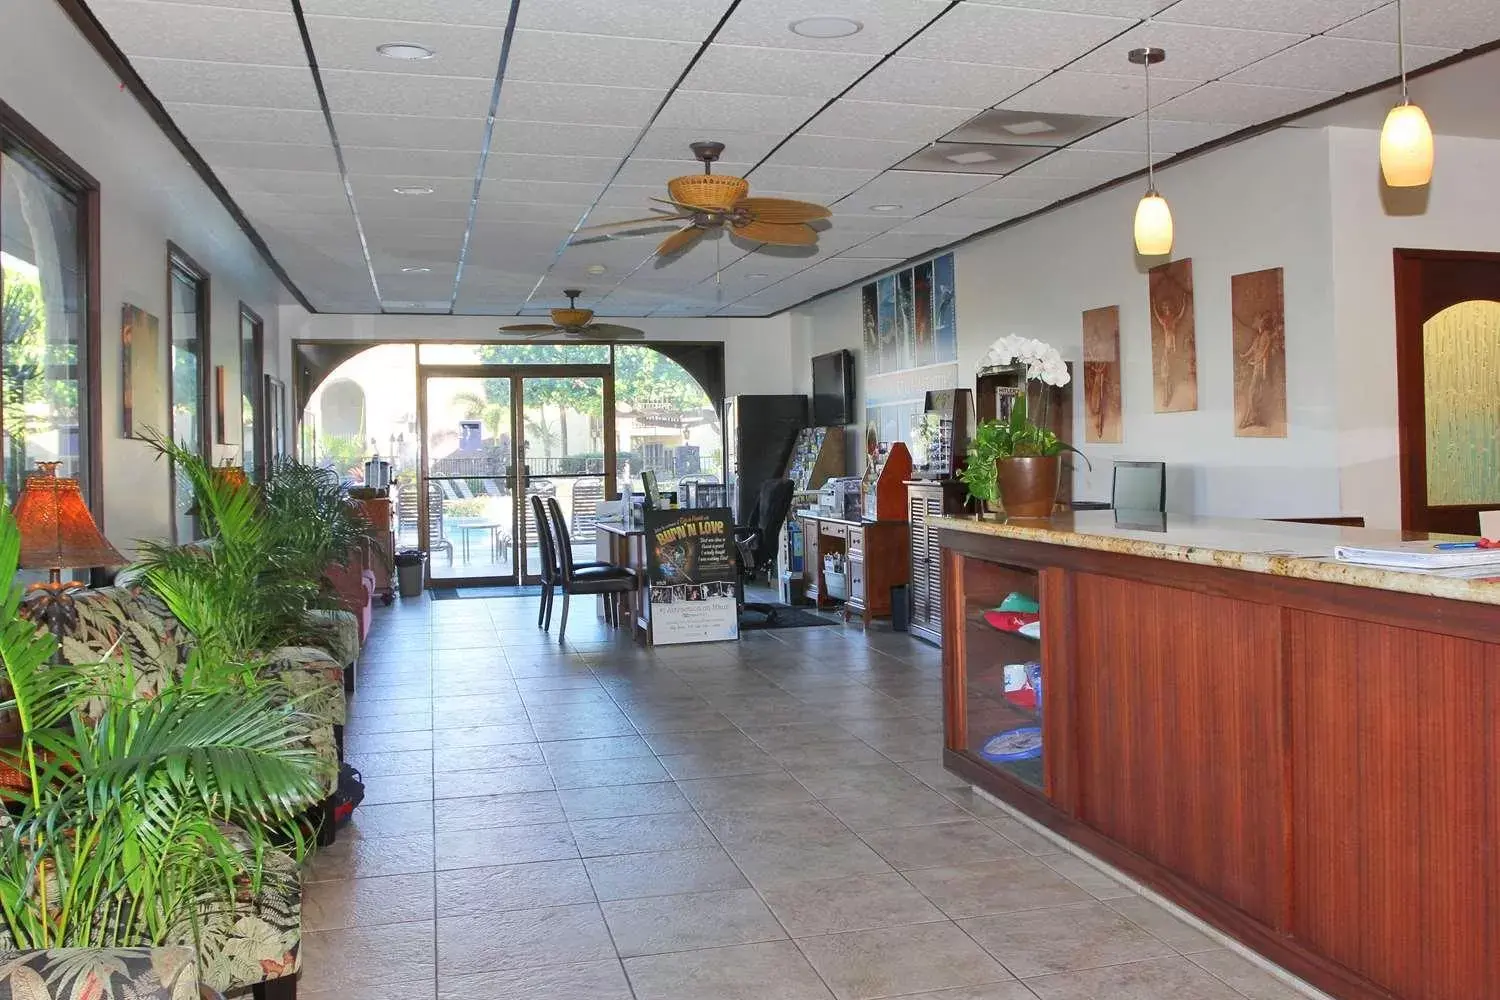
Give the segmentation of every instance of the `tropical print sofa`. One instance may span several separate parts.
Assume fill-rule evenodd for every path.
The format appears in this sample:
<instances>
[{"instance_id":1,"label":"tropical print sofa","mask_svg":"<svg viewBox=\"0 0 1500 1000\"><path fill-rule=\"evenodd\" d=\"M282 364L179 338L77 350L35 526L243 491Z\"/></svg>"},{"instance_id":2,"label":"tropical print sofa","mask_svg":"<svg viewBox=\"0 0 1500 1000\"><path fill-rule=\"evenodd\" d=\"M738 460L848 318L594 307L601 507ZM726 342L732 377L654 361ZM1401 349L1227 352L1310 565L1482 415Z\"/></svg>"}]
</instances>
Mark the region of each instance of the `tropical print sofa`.
<instances>
[{"instance_id":1,"label":"tropical print sofa","mask_svg":"<svg viewBox=\"0 0 1500 1000\"><path fill-rule=\"evenodd\" d=\"M98 949L54 949L0 954L0 1000L76 1000L201 1000L196 956L191 948Z\"/></svg>"}]
</instances>

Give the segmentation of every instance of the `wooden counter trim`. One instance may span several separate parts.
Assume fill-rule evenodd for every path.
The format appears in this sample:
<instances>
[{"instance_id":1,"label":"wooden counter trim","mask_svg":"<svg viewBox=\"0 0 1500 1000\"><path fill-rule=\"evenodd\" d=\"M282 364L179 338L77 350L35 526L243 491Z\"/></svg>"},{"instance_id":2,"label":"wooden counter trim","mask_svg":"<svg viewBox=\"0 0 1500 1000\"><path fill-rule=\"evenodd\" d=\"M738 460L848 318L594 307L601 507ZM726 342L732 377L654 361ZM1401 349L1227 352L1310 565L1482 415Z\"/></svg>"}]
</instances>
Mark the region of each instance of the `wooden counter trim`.
<instances>
[{"instance_id":1,"label":"wooden counter trim","mask_svg":"<svg viewBox=\"0 0 1500 1000\"><path fill-rule=\"evenodd\" d=\"M1287 607L1485 641L1500 641L1500 608L1494 605L1212 566L939 528L939 540L943 548L974 557L1038 570L1054 568L1112 576L1198 591L1206 594Z\"/></svg>"}]
</instances>

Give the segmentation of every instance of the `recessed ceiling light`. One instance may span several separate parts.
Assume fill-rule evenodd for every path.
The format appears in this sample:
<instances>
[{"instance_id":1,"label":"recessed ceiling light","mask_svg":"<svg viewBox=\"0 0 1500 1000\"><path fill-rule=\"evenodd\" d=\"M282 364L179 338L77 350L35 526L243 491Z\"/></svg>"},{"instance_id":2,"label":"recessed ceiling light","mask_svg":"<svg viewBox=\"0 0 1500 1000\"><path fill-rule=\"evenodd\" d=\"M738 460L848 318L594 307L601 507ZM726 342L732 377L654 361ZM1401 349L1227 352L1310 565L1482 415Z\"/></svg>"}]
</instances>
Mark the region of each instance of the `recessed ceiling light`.
<instances>
[{"instance_id":1,"label":"recessed ceiling light","mask_svg":"<svg viewBox=\"0 0 1500 1000\"><path fill-rule=\"evenodd\" d=\"M860 32L864 26L861 22L847 18L831 16L815 16L798 20L789 24L789 30L800 36L819 39L829 39L847 37Z\"/></svg>"},{"instance_id":2,"label":"recessed ceiling light","mask_svg":"<svg viewBox=\"0 0 1500 1000\"><path fill-rule=\"evenodd\" d=\"M586 273L597 276L607 272L607 267L601 264L594 264L586 267Z\"/></svg>"},{"instance_id":3,"label":"recessed ceiling light","mask_svg":"<svg viewBox=\"0 0 1500 1000\"><path fill-rule=\"evenodd\" d=\"M418 196L434 194L434 189L430 187L414 186L393 187L393 192L399 195Z\"/></svg>"},{"instance_id":4,"label":"recessed ceiling light","mask_svg":"<svg viewBox=\"0 0 1500 1000\"><path fill-rule=\"evenodd\" d=\"M402 273L411 274L422 274L431 272L432 268L424 266L409 266L400 268Z\"/></svg>"},{"instance_id":5,"label":"recessed ceiling light","mask_svg":"<svg viewBox=\"0 0 1500 1000\"><path fill-rule=\"evenodd\" d=\"M1000 126L1003 130L1011 134L1023 136L1041 134L1056 131L1055 127L1049 123L1041 120L1031 120L1027 121L1007 123Z\"/></svg>"},{"instance_id":6,"label":"recessed ceiling light","mask_svg":"<svg viewBox=\"0 0 1500 1000\"><path fill-rule=\"evenodd\" d=\"M414 43L398 43L383 43L376 48L377 53L388 58L411 61L431 59L435 56L435 51L425 46Z\"/></svg>"},{"instance_id":7,"label":"recessed ceiling light","mask_svg":"<svg viewBox=\"0 0 1500 1000\"><path fill-rule=\"evenodd\" d=\"M868 207L871 212L885 213L893 212L901 210L903 206L899 204L876 204Z\"/></svg>"},{"instance_id":8,"label":"recessed ceiling light","mask_svg":"<svg viewBox=\"0 0 1500 1000\"><path fill-rule=\"evenodd\" d=\"M944 158L954 163L967 165L972 164L991 162L997 159L995 155L986 151L978 150L970 150L964 152L949 154Z\"/></svg>"}]
</instances>

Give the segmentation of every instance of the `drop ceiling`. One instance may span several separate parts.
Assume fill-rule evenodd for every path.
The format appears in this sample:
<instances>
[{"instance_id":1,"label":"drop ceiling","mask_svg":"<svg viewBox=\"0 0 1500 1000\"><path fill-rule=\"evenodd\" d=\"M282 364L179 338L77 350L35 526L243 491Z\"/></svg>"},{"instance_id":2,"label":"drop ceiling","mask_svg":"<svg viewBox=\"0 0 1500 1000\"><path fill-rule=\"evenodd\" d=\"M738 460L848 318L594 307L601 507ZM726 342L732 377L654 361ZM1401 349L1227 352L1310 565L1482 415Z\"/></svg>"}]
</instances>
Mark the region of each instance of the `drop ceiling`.
<instances>
[{"instance_id":1,"label":"drop ceiling","mask_svg":"<svg viewBox=\"0 0 1500 1000\"><path fill-rule=\"evenodd\" d=\"M89 8L225 187L303 294L319 312L532 315L564 304L564 288L584 288L583 303L605 316L767 315L1139 170L1144 164L1143 80L1125 58L1132 47L1161 45L1169 55L1152 77L1157 155L1177 153L1390 79L1396 68L1394 5L1378 0L429 0L88 0ZM822 201L835 213L815 252L755 248L727 238L706 240L669 262L650 254L661 233L575 244L576 229L645 214L669 177L695 171L687 143L701 138L728 144L720 170L749 177L753 193ZM1417 68L1500 38L1500 5L1493 0L1428 0L1407 5L1408 66ZM862 30L842 38L802 38L789 25L812 15L852 19ZM435 55L406 62L377 54L383 43L417 43ZM964 145L930 147L945 136Z\"/></svg>"}]
</instances>

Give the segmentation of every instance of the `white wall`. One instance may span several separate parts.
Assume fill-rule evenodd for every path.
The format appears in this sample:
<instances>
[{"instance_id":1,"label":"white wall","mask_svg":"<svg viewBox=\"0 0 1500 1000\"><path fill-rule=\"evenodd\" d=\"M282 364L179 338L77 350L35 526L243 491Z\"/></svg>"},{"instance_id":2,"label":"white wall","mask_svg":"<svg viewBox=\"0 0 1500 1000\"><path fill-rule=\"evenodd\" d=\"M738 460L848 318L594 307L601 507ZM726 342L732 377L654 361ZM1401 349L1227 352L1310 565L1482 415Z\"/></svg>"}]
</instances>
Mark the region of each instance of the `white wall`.
<instances>
[{"instance_id":1,"label":"white wall","mask_svg":"<svg viewBox=\"0 0 1500 1000\"><path fill-rule=\"evenodd\" d=\"M794 387L795 372L807 367L807 356L799 340L794 364L793 314L786 313L766 319L738 318L669 319L633 318L617 320L621 324L646 330L648 341L722 342L725 346L726 390L729 395L803 391ZM385 342L478 342L502 339L497 328L508 323L531 322L510 317L392 315L373 316L310 314L294 304L282 308L280 323L288 365L292 340L373 340Z\"/></svg>"},{"instance_id":2,"label":"white wall","mask_svg":"<svg viewBox=\"0 0 1500 1000\"><path fill-rule=\"evenodd\" d=\"M1081 446L1095 468L1080 471L1074 490L1079 499L1108 498L1113 458L1158 459L1168 461L1170 509L1229 515L1326 515L1340 512L1335 399L1330 374L1334 360L1328 140L1321 131L1281 130L1159 173L1158 184L1171 203L1177 224L1176 257L1194 259L1200 409L1192 413L1155 414L1153 408L1147 275L1133 252L1131 221L1141 191L1134 185L1109 191L959 248L956 257L959 370L969 380L990 342L1008 333L1034 337L1053 343L1081 372L1083 310L1120 305L1124 444ZM1285 268L1289 435L1284 441L1234 437L1230 275L1278 266ZM836 347L861 348L858 291L848 291L798 311L814 353ZM1075 387L1075 428L1083 428L1082 390Z\"/></svg>"},{"instance_id":3,"label":"white wall","mask_svg":"<svg viewBox=\"0 0 1500 1000\"><path fill-rule=\"evenodd\" d=\"M1495 186L1500 175L1500 141L1438 136L1434 180L1426 192L1395 201L1381 187L1378 172L1378 131L1330 129L1333 225L1333 262L1337 341L1336 370L1340 402L1339 441L1342 487L1346 509L1364 513L1370 525L1400 526L1393 248L1500 251L1500 197Z\"/></svg>"},{"instance_id":4,"label":"white wall","mask_svg":"<svg viewBox=\"0 0 1500 1000\"><path fill-rule=\"evenodd\" d=\"M265 319L268 365L273 374L286 371L273 362L283 356L278 336L278 305L286 293L219 202L52 0L0 0L0 98L95 178L101 190L102 439L105 530L115 545L128 549L136 539L168 537L172 514L167 471L145 444L122 438L119 324L121 303L130 302L161 318L164 337L167 312L166 243L173 240L211 274L211 365L225 365L230 389L239 387L239 304L241 300ZM240 441L238 394L226 406L229 440ZM216 447L216 458L237 457L239 451ZM165 426L165 408L151 423Z\"/></svg>"}]
</instances>

